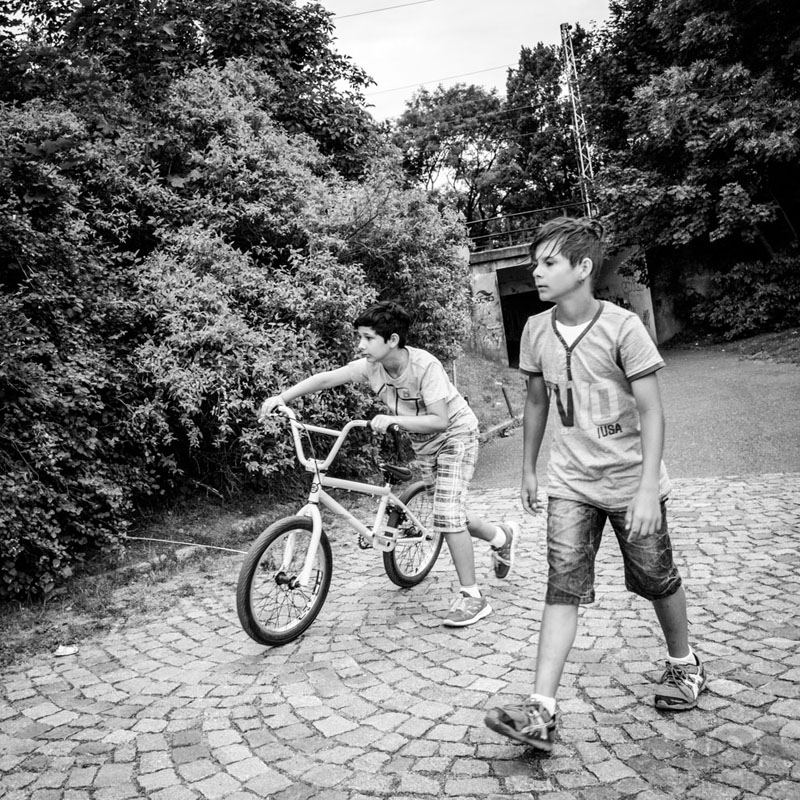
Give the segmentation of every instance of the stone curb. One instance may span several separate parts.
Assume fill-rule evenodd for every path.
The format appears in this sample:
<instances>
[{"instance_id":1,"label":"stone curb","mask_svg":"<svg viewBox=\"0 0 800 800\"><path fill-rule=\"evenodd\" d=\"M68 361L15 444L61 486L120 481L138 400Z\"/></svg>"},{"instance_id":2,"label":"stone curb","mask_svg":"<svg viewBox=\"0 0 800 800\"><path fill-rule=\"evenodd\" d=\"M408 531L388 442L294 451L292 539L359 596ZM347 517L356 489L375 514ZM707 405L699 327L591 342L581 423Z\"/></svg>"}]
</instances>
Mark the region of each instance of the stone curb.
<instances>
[{"instance_id":1,"label":"stone curb","mask_svg":"<svg viewBox=\"0 0 800 800\"><path fill-rule=\"evenodd\" d=\"M479 440L482 444L498 436L503 434L508 430L515 428L521 425L522 421L522 415L517 415L512 418L501 423L495 425L480 434Z\"/></svg>"}]
</instances>

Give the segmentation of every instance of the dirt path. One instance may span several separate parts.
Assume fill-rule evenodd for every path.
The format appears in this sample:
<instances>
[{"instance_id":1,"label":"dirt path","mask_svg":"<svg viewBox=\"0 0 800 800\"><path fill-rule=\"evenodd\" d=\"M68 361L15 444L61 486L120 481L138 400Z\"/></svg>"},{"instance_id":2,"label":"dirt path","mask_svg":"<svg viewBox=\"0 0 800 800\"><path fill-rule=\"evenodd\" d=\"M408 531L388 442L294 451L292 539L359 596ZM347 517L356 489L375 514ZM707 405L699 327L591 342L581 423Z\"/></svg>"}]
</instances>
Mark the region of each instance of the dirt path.
<instances>
[{"instance_id":1,"label":"dirt path","mask_svg":"<svg viewBox=\"0 0 800 800\"><path fill-rule=\"evenodd\" d=\"M800 367L791 364L741 359L737 354L713 349L669 350L663 352L667 367L659 373L667 421L665 460L670 476L677 478L690 478L794 472L800 472ZM516 429L510 437L497 439L483 446L473 485L477 488L499 488L518 485L522 448L522 430Z\"/></svg>"}]
</instances>

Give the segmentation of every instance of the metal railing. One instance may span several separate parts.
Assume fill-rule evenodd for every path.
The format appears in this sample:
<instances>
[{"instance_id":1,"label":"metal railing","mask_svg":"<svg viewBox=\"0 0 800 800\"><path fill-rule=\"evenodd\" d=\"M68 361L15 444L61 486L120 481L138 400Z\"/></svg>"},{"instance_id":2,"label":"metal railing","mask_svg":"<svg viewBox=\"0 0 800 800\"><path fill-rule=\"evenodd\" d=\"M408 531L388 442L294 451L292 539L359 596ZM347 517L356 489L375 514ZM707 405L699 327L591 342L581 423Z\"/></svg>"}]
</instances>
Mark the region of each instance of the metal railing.
<instances>
[{"instance_id":1,"label":"metal railing","mask_svg":"<svg viewBox=\"0 0 800 800\"><path fill-rule=\"evenodd\" d=\"M545 221L559 214L570 215L583 212L583 205L578 201L554 206L535 209L504 215L474 220L467 223L472 250L478 252L528 243L532 237L533 232Z\"/></svg>"}]
</instances>

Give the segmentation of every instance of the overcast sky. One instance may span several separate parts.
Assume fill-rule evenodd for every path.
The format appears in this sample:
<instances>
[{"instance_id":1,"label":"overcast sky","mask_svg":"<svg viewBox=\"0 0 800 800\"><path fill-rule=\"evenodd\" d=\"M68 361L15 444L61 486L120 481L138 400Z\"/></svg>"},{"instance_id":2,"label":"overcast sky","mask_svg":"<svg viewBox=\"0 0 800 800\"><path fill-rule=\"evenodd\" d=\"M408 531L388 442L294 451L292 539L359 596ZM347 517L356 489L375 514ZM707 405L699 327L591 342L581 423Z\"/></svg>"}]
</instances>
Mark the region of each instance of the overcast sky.
<instances>
[{"instance_id":1,"label":"overcast sky","mask_svg":"<svg viewBox=\"0 0 800 800\"><path fill-rule=\"evenodd\" d=\"M319 0L336 18L336 49L349 56L378 83L365 92L373 114L378 120L398 116L404 109L405 103L421 84L432 91L439 82L446 86L459 82L495 87L504 95L507 66L517 66L520 47L560 43L560 24L580 22L585 27L605 21L608 15L608 0L424 0Z\"/></svg>"}]
</instances>

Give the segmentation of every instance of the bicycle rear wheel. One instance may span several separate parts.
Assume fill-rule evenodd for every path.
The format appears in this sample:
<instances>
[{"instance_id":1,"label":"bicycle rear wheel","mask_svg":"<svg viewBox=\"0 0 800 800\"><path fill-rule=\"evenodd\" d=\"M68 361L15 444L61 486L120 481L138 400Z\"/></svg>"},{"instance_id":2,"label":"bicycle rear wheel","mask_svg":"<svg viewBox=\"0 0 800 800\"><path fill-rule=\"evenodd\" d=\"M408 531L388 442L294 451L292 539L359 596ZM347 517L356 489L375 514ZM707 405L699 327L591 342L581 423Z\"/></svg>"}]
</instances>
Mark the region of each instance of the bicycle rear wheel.
<instances>
[{"instance_id":1,"label":"bicycle rear wheel","mask_svg":"<svg viewBox=\"0 0 800 800\"><path fill-rule=\"evenodd\" d=\"M332 555L330 543L323 530L315 556L309 582L303 587L297 581L305 563L312 536L312 520L305 515L283 518L269 526L252 545L241 568L237 586L237 610L241 626L250 637L261 644L276 646L287 644L297 638L313 623L324 603L330 586L332 570Z\"/></svg>"},{"instance_id":2,"label":"bicycle rear wheel","mask_svg":"<svg viewBox=\"0 0 800 800\"><path fill-rule=\"evenodd\" d=\"M443 535L433 529L433 496L428 492L425 484L420 481L407 488L399 497L425 528L421 530L402 509L393 509L388 515L388 526L398 529L395 547L392 551L383 553L384 567L389 579L397 585L406 588L417 585L429 574L437 559L443 543Z\"/></svg>"}]
</instances>

